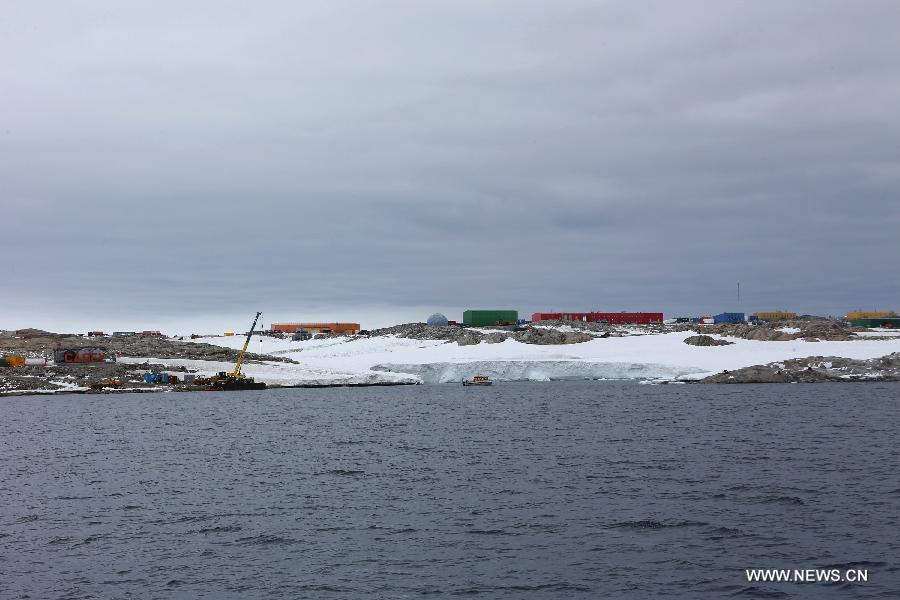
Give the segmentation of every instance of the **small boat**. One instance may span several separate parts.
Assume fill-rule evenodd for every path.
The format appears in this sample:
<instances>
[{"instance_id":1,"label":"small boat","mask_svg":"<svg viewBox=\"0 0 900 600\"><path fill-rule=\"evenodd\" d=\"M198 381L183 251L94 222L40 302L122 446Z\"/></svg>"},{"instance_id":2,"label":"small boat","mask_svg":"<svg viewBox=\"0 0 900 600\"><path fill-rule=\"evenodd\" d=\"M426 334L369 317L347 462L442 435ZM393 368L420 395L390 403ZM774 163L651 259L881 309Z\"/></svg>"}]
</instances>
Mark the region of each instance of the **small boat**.
<instances>
[{"instance_id":1,"label":"small boat","mask_svg":"<svg viewBox=\"0 0 900 600\"><path fill-rule=\"evenodd\" d=\"M489 386L493 383L488 376L484 375L475 375L472 380L463 380L462 383L463 386Z\"/></svg>"}]
</instances>

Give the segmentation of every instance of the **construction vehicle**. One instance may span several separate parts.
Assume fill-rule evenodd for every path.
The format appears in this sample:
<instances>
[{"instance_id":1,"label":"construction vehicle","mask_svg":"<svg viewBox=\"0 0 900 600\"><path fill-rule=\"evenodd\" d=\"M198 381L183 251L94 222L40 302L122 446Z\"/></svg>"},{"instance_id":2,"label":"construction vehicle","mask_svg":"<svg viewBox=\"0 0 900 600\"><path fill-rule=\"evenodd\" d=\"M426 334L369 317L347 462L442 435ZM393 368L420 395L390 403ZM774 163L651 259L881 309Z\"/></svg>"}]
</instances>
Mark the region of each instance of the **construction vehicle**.
<instances>
[{"instance_id":1,"label":"construction vehicle","mask_svg":"<svg viewBox=\"0 0 900 600\"><path fill-rule=\"evenodd\" d=\"M226 391L249 390L258 390L266 388L266 384L262 382L255 382L254 378L248 377L241 373L241 368L248 348L258 320L262 313L257 312L242 349L239 354L233 371L229 372L220 372L211 377L195 378L195 384L200 385L205 385L208 391Z\"/></svg>"},{"instance_id":2,"label":"construction vehicle","mask_svg":"<svg viewBox=\"0 0 900 600\"><path fill-rule=\"evenodd\" d=\"M93 381L88 384L88 387L93 390L101 390L107 388L117 388L122 385L122 381L117 378L111 377L98 381Z\"/></svg>"}]
</instances>

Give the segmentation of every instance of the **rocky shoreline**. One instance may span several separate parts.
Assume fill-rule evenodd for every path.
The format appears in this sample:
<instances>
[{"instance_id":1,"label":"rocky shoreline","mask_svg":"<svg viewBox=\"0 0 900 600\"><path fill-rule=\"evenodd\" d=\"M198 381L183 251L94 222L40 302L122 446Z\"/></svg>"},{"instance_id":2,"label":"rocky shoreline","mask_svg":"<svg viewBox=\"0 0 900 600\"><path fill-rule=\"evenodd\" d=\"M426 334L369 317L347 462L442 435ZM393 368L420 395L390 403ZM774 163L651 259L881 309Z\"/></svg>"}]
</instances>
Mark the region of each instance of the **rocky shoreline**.
<instances>
[{"instance_id":1,"label":"rocky shoreline","mask_svg":"<svg viewBox=\"0 0 900 600\"><path fill-rule=\"evenodd\" d=\"M702 379L697 383L714 384L781 383L812 383L862 381L900 381L900 353L893 353L884 357L867 360L857 360L838 357L827 357L819 356L788 360L727 371Z\"/></svg>"},{"instance_id":2,"label":"rocky shoreline","mask_svg":"<svg viewBox=\"0 0 900 600\"><path fill-rule=\"evenodd\" d=\"M173 367L148 361L140 364L109 362L102 363L54 365L51 361L46 366L0 367L0 395L12 395L58 393L121 393L130 392L197 391L203 387L182 384L170 385L150 384L143 381L143 374L149 372L190 373L185 367ZM26 329L15 332L15 337L0 337L0 354L16 354L32 358L38 357L52 359L53 350L61 348L100 347L110 354L120 357L199 360L234 363L239 353L235 350L206 343L198 343L171 338L138 336L91 338L73 334L58 334L35 329ZM247 352L246 359L247 364L266 362L297 363L289 358Z\"/></svg>"},{"instance_id":3,"label":"rocky shoreline","mask_svg":"<svg viewBox=\"0 0 900 600\"><path fill-rule=\"evenodd\" d=\"M139 364L100 363L87 365L66 365L30 366L18 368L0 368L0 395L16 395L58 393L107 393L124 392L189 390L189 386L180 385L164 386L149 384L143 380L143 374L150 371L157 372L187 372L184 368L175 368L147 362Z\"/></svg>"}]
</instances>

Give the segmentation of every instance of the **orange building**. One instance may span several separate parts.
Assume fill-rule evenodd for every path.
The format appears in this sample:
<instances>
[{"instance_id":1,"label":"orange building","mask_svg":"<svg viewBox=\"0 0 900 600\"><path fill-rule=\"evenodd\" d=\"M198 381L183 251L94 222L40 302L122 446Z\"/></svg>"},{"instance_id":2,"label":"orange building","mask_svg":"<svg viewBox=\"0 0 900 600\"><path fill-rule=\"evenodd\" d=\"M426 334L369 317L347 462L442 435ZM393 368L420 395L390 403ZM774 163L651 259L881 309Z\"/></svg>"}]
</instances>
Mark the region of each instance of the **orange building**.
<instances>
[{"instance_id":1,"label":"orange building","mask_svg":"<svg viewBox=\"0 0 900 600\"><path fill-rule=\"evenodd\" d=\"M271 325L272 330L292 334L301 329L314 333L332 333L340 335L354 335L358 333L361 326L357 323L277 323Z\"/></svg>"}]
</instances>

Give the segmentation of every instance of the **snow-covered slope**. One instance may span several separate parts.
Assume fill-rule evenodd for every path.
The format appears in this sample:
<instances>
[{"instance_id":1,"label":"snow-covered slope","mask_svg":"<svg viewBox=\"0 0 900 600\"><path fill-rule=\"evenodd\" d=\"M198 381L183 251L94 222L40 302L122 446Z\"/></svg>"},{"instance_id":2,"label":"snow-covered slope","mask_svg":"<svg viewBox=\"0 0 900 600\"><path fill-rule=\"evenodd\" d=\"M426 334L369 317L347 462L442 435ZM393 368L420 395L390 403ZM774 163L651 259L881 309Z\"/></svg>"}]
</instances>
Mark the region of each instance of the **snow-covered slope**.
<instances>
[{"instance_id":1,"label":"snow-covered slope","mask_svg":"<svg viewBox=\"0 0 900 600\"><path fill-rule=\"evenodd\" d=\"M682 341L693 332L675 332L663 334L602 338L578 344L553 346L525 344L512 340L499 343L464 346L439 341L406 339L389 336L354 339L329 339L300 342L255 336L250 348L254 352L286 356L298 361L299 365L274 363L262 365L250 364L245 367L246 373L270 384L290 385L301 383L369 383L418 380L426 382L450 382L484 372L497 380L540 380L598 378L656 379L699 378L726 370L808 356L835 356L858 359L869 359L900 351L900 338L810 342L801 340L770 342L729 338L733 345L713 347L689 346ZM209 373L230 368L228 364L193 361L162 360L167 364L189 366ZM239 348L243 343L243 337L206 337L195 341Z\"/></svg>"}]
</instances>

